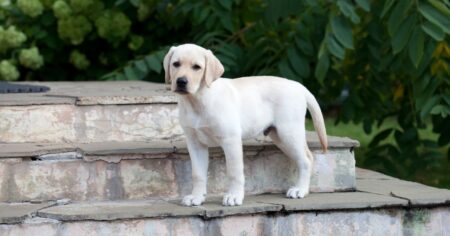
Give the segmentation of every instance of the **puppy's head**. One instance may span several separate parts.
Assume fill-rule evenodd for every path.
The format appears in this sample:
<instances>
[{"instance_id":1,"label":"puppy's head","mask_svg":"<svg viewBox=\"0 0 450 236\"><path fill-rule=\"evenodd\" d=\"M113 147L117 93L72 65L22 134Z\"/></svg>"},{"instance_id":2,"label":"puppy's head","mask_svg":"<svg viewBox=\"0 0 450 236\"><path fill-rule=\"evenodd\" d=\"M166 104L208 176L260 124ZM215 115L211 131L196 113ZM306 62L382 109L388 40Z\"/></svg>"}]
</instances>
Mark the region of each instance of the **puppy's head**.
<instances>
[{"instance_id":1,"label":"puppy's head","mask_svg":"<svg viewBox=\"0 0 450 236\"><path fill-rule=\"evenodd\" d=\"M203 86L210 87L212 82L220 77L224 71L224 67L211 51L193 44L183 44L183 45L171 47L171 48L164 58L163 64L165 72L165 79L166 83L171 83L171 91L181 94L194 94Z\"/></svg>"}]
</instances>

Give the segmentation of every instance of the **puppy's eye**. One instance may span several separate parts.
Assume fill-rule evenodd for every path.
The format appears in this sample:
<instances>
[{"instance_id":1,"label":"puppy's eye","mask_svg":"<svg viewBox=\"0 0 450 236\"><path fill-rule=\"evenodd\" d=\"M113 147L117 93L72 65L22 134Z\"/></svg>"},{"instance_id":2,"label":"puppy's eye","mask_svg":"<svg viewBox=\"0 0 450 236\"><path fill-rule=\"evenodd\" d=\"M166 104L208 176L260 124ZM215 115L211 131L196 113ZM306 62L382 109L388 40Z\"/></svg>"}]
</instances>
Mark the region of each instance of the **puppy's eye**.
<instances>
[{"instance_id":1,"label":"puppy's eye","mask_svg":"<svg viewBox=\"0 0 450 236\"><path fill-rule=\"evenodd\" d=\"M199 70L202 68L198 65L196 64L192 66L192 69L195 70Z\"/></svg>"},{"instance_id":2,"label":"puppy's eye","mask_svg":"<svg viewBox=\"0 0 450 236\"><path fill-rule=\"evenodd\" d=\"M180 66L180 62L174 62L172 65L177 68Z\"/></svg>"}]
</instances>

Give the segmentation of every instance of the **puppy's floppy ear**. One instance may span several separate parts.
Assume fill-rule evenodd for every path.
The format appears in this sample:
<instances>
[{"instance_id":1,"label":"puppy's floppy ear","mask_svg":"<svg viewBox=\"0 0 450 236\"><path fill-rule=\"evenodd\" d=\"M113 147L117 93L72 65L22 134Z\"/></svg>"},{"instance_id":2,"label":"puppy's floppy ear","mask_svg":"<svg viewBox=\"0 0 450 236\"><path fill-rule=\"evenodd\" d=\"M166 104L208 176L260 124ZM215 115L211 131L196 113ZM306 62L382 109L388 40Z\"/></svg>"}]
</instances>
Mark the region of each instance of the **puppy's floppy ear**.
<instances>
[{"instance_id":1,"label":"puppy's floppy ear","mask_svg":"<svg viewBox=\"0 0 450 236\"><path fill-rule=\"evenodd\" d=\"M175 46L172 46L168 52L165 56L163 61L163 65L165 72L165 83L169 84L171 80L170 79L170 65L172 56L176 48Z\"/></svg>"},{"instance_id":2,"label":"puppy's floppy ear","mask_svg":"<svg viewBox=\"0 0 450 236\"><path fill-rule=\"evenodd\" d=\"M216 58L210 50L207 50L205 57L206 59L206 63L204 75L204 79L206 83L207 87L210 87L212 82L213 82L221 76L224 72L224 68L220 61Z\"/></svg>"}]
</instances>

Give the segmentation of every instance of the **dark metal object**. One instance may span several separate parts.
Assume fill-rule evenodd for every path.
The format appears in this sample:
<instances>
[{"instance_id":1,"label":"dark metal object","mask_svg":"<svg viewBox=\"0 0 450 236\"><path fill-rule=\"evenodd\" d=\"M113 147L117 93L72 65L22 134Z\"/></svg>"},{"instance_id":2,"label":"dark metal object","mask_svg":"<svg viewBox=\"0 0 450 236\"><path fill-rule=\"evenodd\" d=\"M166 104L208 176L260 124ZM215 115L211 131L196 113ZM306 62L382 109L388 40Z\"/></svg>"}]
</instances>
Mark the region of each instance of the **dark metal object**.
<instances>
[{"instance_id":1,"label":"dark metal object","mask_svg":"<svg viewBox=\"0 0 450 236\"><path fill-rule=\"evenodd\" d=\"M0 94L3 93L39 93L49 91L50 89L49 87L40 85L22 84L16 84L5 82L0 82Z\"/></svg>"}]
</instances>

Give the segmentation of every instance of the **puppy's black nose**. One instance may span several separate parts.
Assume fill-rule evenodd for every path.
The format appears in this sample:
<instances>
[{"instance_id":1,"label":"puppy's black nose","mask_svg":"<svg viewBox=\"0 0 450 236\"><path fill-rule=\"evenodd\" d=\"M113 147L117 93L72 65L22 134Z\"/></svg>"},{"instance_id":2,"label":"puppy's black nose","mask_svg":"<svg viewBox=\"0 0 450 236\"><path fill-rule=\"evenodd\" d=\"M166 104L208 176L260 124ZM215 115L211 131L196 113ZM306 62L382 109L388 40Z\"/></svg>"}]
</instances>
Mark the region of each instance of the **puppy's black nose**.
<instances>
[{"instance_id":1,"label":"puppy's black nose","mask_svg":"<svg viewBox=\"0 0 450 236\"><path fill-rule=\"evenodd\" d=\"M177 79L176 83L178 87L186 87L186 86L188 82L186 77L181 77L177 78Z\"/></svg>"}]
</instances>

